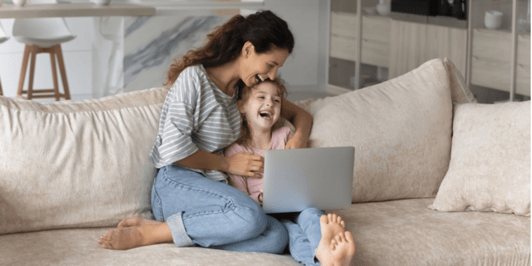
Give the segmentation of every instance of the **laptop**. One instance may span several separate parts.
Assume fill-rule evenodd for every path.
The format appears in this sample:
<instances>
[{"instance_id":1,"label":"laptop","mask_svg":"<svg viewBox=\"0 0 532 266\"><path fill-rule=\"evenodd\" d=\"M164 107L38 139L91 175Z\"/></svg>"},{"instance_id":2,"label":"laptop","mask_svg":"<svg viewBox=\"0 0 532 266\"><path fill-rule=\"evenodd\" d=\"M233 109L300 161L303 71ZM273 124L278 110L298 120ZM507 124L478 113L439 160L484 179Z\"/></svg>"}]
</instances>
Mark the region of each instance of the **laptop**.
<instances>
[{"instance_id":1,"label":"laptop","mask_svg":"<svg viewBox=\"0 0 532 266\"><path fill-rule=\"evenodd\" d=\"M328 148L317 148L270 150L266 151L265 156L263 184L263 209L268 213L299 212L309 207L314 207L321 210L346 209L351 206L355 147L330 147Z\"/></svg>"}]
</instances>

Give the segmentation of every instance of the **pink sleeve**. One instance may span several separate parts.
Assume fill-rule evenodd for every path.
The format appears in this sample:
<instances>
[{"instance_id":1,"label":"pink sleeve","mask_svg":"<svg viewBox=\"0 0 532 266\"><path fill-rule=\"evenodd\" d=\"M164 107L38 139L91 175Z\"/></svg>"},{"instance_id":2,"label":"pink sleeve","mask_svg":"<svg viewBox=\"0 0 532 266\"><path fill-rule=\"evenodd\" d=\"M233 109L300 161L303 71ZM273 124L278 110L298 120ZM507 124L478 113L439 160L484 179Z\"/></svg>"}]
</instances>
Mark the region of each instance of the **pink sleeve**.
<instances>
[{"instance_id":1,"label":"pink sleeve","mask_svg":"<svg viewBox=\"0 0 532 266\"><path fill-rule=\"evenodd\" d=\"M285 146L287 142L294 136L294 132L292 132L292 130L288 127L286 127L284 128L286 132L283 132L285 137Z\"/></svg>"},{"instance_id":2,"label":"pink sleeve","mask_svg":"<svg viewBox=\"0 0 532 266\"><path fill-rule=\"evenodd\" d=\"M230 185L242 191L246 194L248 194L246 186L246 184L243 177L241 176L230 174L228 173L229 180L229 185ZM244 147L238 144L234 143L230 146L224 149L224 156L229 157L237 153L245 151Z\"/></svg>"}]
</instances>

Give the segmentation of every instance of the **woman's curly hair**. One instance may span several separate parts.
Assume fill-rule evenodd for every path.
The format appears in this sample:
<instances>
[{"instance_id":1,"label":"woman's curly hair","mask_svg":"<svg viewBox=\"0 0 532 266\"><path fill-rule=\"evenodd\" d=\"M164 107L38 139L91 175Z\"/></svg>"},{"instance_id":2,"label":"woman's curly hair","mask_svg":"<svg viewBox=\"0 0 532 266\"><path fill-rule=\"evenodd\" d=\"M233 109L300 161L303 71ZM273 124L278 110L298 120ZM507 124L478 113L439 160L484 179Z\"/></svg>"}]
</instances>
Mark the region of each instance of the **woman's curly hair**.
<instances>
[{"instance_id":1,"label":"woman's curly hair","mask_svg":"<svg viewBox=\"0 0 532 266\"><path fill-rule=\"evenodd\" d=\"M287 49L290 54L294 46L294 38L286 22L270 11L266 10L257 12L246 17L240 15L236 15L211 33L207 35L207 42L204 46L197 49L190 50L178 61L175 60L168 71L166 81L164 85L171 86L176 80L181 72L186 68L194 65L201 64L205 67L216 67L230 62L237 59L241 52L243 45L248 41L253 44L257 53L264 53L276 48ZM239 81L238 87L243 88L243 82Z\"/></svg>"}]
</instances>

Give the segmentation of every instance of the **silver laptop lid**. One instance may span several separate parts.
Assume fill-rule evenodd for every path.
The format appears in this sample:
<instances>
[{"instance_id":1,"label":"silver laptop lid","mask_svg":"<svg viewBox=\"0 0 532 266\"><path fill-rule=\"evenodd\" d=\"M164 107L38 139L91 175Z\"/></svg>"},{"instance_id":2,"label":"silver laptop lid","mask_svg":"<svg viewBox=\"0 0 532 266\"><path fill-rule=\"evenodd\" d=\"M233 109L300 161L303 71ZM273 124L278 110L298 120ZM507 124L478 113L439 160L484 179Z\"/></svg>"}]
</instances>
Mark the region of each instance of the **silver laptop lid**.
<instances>
[{"instance_id":1,"label":"silver laptop lid","mask_svg":"<svg viewBox=\"0 0 532 266\"><path fill-rule=\"evenodd\" d=\"M351 204L354 163L354 147L331 147L329 148L316 148L281 150L270 150L266 152L265 157L263 188L263 209L268 213L291 212L299 212L309 207L313 207L323 210L327 210L349 208Z\"/></svg>"}]
</instances>

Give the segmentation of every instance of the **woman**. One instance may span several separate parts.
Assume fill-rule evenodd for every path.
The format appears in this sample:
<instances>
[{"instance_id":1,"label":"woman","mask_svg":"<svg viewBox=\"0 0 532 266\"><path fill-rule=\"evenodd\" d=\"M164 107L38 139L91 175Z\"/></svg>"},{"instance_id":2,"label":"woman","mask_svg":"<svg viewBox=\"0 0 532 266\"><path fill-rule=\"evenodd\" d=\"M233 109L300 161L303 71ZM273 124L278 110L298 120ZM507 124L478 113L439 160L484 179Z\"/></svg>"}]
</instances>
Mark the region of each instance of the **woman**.
<instances>
[{"instance_id":1,"label":"woman","mask_svg":"<svg viewBox=\"0 0 532 266\"><path fill-rule=\"evenodd\" d=\"M156 140L150 155L155 166L160 169L152 187L152 209L157 222L135 217L126 218L120 222L117 229L108 230L99 240L101 247L112 249L126 249L142 246L173 241L177 247L196 245L238 251L281 253L288 240L286 231L280 222L268 216L251 198L227 184L227 177L225 173L258 178L263 170L263 157L245 153L238 153L230 157L224 157L222 151L240 136L241 119L236 103L239 88L246 86L250 87L266 79L274 80L277 72L294 48L294 40L286 22L269 11L261 11L244 18L238 14L208 36L208 43L200 49L189 51L180 61L173 64L168 72L167 83L172 85L163 106ZM296 129L293 138L286 144L286 148L305 148L312 125L312 116L289 101L283 101L281 116L293 123Z\"/></svg>"}]
</instances>

